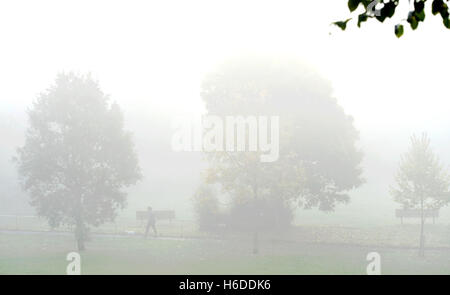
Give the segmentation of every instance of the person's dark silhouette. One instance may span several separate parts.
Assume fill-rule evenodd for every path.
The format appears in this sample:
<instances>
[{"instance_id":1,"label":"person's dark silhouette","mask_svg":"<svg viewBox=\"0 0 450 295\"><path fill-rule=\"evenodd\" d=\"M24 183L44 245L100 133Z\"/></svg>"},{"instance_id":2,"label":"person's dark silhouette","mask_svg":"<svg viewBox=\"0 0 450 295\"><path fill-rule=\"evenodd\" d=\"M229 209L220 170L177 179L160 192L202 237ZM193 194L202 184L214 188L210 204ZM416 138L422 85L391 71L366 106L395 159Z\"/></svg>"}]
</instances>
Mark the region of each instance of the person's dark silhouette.
<instances>
[{"instance_id":1,"label":"person's dark silhouette","mask_svg":"<svg viewBox=\"0 0 450 295\"><path fill-rule=\"evenodd\" d=\"M147 238L150 227L152 227L153 230L156 238L157 234L156 225L156 221L155 216L153 212L152 207L148 207L147 213L148 215L147 217L148 219L145 234L145 238L146 236Z\"/></svg>"}]
</instances>

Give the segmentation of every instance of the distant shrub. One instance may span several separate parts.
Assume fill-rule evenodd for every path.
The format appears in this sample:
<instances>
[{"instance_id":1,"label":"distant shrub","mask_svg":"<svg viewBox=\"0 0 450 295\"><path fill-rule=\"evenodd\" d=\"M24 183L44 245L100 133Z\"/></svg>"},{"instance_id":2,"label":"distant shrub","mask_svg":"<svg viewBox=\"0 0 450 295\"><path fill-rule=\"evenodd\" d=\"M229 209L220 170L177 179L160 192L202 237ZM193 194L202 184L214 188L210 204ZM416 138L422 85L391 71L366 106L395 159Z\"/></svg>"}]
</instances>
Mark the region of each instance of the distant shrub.
<instances>
[{"instance_id":1,"label":"distant shrub","mask_svg":"<svg viewBox=\"0 0 450 295\"><path fill-rule=\"evenodd\" d=\"M229 227L236 230L252 230L256 229L271 230L280 230L288 228L292 224L293 216L293 208L289 203L281 199L276 199L273 198L269 199L261 199L257 200L249 199L244 199L234 200L229 213Z\"/></svg>"},{"instance_id":2,"label":"distant shrub","mask_svg":"<svg viewBox=\"0 0 450 295\"><path fill-rule=\"evenodd\" d=\"M201 231L211 231L217 229L219 223L221 218L219 210L219 201L215 190L213 187L206 185L201 185L198 189L194 195L193 200L194 206L194 210L198 226Z\"/></svg>"}]
</instances>

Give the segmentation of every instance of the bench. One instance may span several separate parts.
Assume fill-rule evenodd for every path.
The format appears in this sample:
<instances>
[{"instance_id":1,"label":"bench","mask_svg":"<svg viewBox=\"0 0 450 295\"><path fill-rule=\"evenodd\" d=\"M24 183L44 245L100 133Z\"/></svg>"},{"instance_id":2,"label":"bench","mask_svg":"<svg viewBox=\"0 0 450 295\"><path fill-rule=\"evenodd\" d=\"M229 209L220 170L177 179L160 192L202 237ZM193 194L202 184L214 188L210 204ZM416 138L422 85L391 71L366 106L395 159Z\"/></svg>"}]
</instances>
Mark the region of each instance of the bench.
<instances>
[{"instance_id":1,"label":"bench","mask_svg":"<svg viewBox=\"0 0 450 295\"><path fill-rule=\"evenodd\" d=\"M401 219L401 224L403 224L403 218L421 218L422 214L420 209L397 209L395 212L396 217ZM424 218L432 218L433 220L433 224L435 223L435 219L439 217L439 210L437 209L424 209L423 212Z\"/></svg>"},{"instance_id":2,"label":"bench","mask_svg":"<svg viewBox=\"0 0 450 295\"><path fill-rule=\"evenodd\" d=\"M153 210L153 214L154 214L156 220L168 220L171 222L174 218L175 220L175 211L171 210ZM148 211L136 211L136 219L141 222L145 221L146 222L148 218Z\"/></svg>"}]
</instances>

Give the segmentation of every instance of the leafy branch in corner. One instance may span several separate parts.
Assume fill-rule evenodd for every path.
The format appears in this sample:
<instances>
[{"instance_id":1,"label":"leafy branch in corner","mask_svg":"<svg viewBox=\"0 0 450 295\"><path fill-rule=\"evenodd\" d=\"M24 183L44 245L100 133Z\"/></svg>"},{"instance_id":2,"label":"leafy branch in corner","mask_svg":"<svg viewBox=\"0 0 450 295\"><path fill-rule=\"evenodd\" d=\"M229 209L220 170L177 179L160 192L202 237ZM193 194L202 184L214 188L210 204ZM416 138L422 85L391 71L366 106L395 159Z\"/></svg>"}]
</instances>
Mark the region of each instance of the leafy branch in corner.
<instances>
[{"instance_id":1,"label":"leafy branch in corner","mask_svg":"<svg viewBox=\"0 0 450 295\"><path fill-rule=\"evenodd\" d=\"M400 0L348 0L348 7L351 13L355 12L360 5L362 5L366 11L358 15L357 26L361 28L361 24L369 19L375 19L382 23L388 18L392 18L395 14ZM450 29L450 16L448 4L447 4L449 0L412 0L414 1L412 10L410 10L407 16L403 21L406 21L410 26L412 30L416 30L421 22L425 21L426 14L425 7L427 1L432 1L431 8L431 13L434 15L440 15L444 26L448 29ZM332 23L341 29L345 30L349 21L353 19L353 17L342 21L337 21ZM399 38L404 34L404 25L400 23L395 26L394 33Z\"/></svg>"}]
</instances>

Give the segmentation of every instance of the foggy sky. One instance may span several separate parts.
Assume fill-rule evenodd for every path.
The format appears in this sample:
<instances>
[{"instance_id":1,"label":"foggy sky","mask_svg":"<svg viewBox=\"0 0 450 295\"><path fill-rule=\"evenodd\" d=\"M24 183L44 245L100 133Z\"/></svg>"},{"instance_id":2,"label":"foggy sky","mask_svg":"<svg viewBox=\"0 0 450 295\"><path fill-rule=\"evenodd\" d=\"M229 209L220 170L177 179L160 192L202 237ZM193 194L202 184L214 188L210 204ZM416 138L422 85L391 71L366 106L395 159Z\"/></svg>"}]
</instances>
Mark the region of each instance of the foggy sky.
<instances>
[{"instance_id":1,"label":"foggy sky","mask_svg":"<svg viewBox=\"0 0 450 295\"><path fill-rule=\"evenodd\" d=\"M406 150L411 133L429 132L434 149L446 163L450 163L450 139L446 131L450 125L448 79L450 39L438 16L427 15L427 21L412 33L408 27L400 41L394 36L393 27L396 21L386 21L384 25L373 22L364 23L359 30L353 22L344 33L329 24L334 21L344 19L349 15L345 1L206 1L94 1L18 1L2 3L0 7L0 80L0 128L7 130L12 126L19 129L25 126L25 112L37 94L52 84L58 71L90 72L99 80L101 88L120 104L125 113L128 130L140 125L139 134L135 134L138 151L145 154L152 148L138 140L159 132L151 131L159 117L163 121L180 113L204 111L199 94L202 77L227 57L242 53L264 53L290 55L306 61L318 69L332 84L335 96L346 112L354 117L362 138L361 145L367 156L363 165L371 183L352 194L352 204L341 210L353 213L355 207L376 202L393 219L392 209L397 206L387 192L390 179L397 166L398 156ZM13 134L15 140L3 142L2 149L14 151L10 143L22 140ZM152 178L146 176L143 190L151 194ZM376 182L376 176L384 170L382 185ZM166 178L175 177L170 170L162 173ZM146 175L158 175L157 167L152 170ZM361 198L365 191L370 191L371 197ZM187 202L190 195L176 196ZM370 215L370 206L364 206ZM152 160L150 153L145 159ZM168 189L167 196L174 193ZM166 207L175 206L173 202Z\"/></svg>"}]
</instances>

